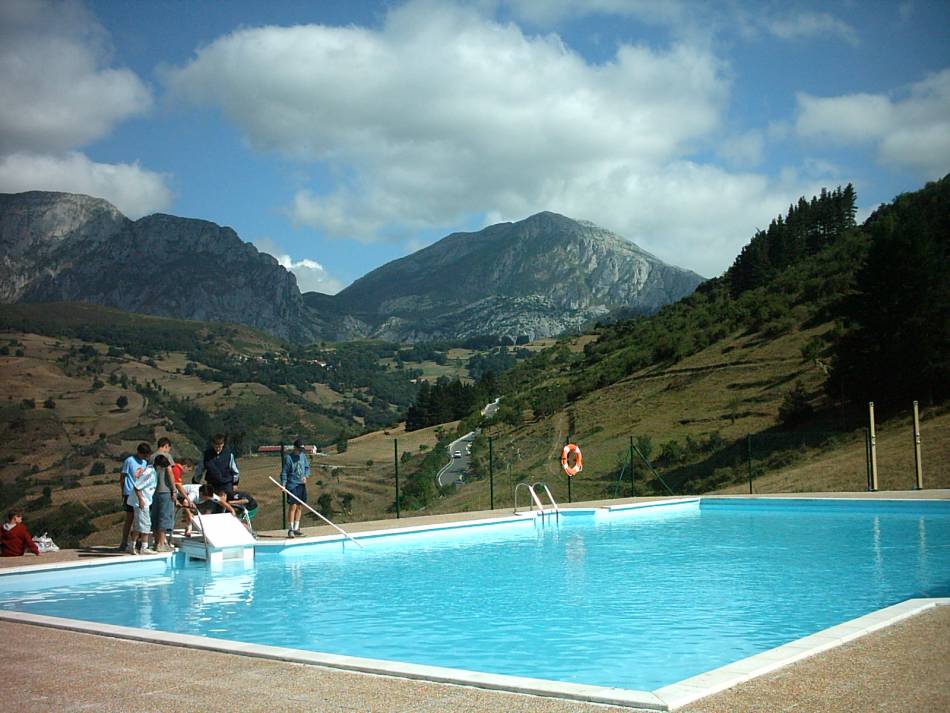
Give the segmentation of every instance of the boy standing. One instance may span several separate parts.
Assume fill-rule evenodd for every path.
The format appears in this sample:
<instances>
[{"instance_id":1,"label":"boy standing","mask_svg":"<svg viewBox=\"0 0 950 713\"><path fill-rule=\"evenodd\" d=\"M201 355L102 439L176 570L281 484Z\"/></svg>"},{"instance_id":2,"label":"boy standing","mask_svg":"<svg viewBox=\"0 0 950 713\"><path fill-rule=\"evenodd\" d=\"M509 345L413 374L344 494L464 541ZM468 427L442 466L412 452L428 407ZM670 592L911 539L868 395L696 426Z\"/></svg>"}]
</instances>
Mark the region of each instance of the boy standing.
<instances>
[{"instance_id":1,"label":"boy standing","mask_svg":"<svg viewBox=\"0 0 950 713\"><path fill-rule=\"evenodd\" d=\"M303 442L299 438L294 441L291 453L285 455L280 476L280 482L296 499L288 497L289 511L289 520L288 539L304 535L299 528L302 511L301 502L307 503L306 480L310 473L309 460L303 449Z\"/></svg>"},{"instance_id":2,"label":"boy standing","mask_svg":"<svg viewBox=\"0 0 950 713\"><path fill-rule=\"evenodd\" d=\"M203 475L206 482L212 485L216 492L223 489L230 498L239 479L239 471L233 453L225 447L225 436L219 433L212 436L211 447L205 451L202 463L202 469L194 474L194 482L200 482Z\"/></svg>"},{"instance_id":3,"label":"boy standing","mask_svg":"<svg viewBox=\"0 0 950 713\"><path fill-rule=\"evenodd\" d=\"M150 508L157 483L157 476L155 467L147 464L138 473L131 484L131 490L128 500L134 511L133 515L132 536L126 551L130 554L152 554L156 552L148 547L148 539L151 532L151 525ZM164 469L170 464L165 456L157 455L155 461L155 465Z\"/></svg>"},{"instance_id":4,"label":"boy standing","mask_svg":"<svg viewBox=\"0 0 950 713\"><path fill-rule=\"evenodd\" d=\"M159 552L169 552L172 548L166 543L166 532L170 532L174 525L174 517L175 513L173 496L175 491L174 479L171 467L163 467L157 461L162 456L172 467L175 463L171 455L171 442L169 438L163 437L158 440L156 454L153 459L157 475L157 485L151 505L150 510L155 546L155 550Z\"/></svg>"},{"instance_id":5,"label":"boy standing","mask_svg":"<svg viewBox=\"0 0 950 713\"><path fill-rule=\"evenodd\" d=\"M148 460L151 453L151 446L145 442L138 444L135 455L131 455L125 460L121 472L122 478L121 482L123 507L126 513L122 536L122 541L120 545L120 552L128 549L134 516L134 508L128 497L133 493L135 480L148 466Z\"/></svg>"}]
</instances>

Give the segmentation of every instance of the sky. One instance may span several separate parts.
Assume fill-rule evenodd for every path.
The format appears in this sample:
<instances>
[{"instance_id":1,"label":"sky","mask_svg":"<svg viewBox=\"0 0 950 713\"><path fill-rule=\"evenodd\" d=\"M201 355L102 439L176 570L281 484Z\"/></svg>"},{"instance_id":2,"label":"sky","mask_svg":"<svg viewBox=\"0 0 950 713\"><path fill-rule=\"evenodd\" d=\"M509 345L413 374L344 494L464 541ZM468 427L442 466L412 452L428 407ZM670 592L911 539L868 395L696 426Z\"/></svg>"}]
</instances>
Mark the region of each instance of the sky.
<instances>
[{"instance_id":1,"label":"sky","mask_svg":"<svg viewBox=\"0 0 950 713\"><path fill-rule=\"evenodd\" d=\"M416 251L455 231L470 231L548 210L606 227L667 262L712 278L729 267L744 243L800 197L853 182L861 220L882 203L950 173L950 1L796 0L381 0L86 0L0 0L0 193L43 190L83 193L107 199L132 220L159 212L226 225L295 273L300 289L335 293L376 267Z\"/></svg>"}]
</instances>

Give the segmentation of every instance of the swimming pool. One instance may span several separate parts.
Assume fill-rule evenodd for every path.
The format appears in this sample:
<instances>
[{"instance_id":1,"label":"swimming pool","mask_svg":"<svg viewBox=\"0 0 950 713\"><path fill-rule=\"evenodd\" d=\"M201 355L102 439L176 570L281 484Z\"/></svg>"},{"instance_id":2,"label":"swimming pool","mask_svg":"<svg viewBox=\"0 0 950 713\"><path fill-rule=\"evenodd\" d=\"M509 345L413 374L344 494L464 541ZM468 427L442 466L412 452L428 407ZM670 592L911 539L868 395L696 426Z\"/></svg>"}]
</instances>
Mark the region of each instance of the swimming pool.
<instances>
[{"instance_id":1,"label":"swimming pool","mask_svg":"<svg viewBox=\"0 0 950 713\"><path fill-rule=\"evenodd\" d=\"M168 566L162 560L44 573L0 576L0 609L72 619L354 657L553 681L568 685L654 691L908 599L950 596L950 501L920 501L699 499L653 507L563 511L560 519L522 518L405 534L365 537L363 550L331 538L317 544L259 547L254 567L228 566L214 573L203 567Z\"/></svg>"}]
</instances>

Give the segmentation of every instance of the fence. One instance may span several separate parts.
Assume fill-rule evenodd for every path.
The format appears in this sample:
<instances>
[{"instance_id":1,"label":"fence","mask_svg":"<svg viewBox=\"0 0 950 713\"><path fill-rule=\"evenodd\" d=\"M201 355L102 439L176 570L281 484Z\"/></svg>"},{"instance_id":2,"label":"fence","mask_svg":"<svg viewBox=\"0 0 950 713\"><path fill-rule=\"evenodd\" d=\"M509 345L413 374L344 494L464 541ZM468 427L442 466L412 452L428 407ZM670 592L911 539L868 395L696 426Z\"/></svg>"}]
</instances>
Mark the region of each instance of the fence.
<instances>
[{"instance_id":1,"label":"fence","mask_svg":"<svg viewBox=\"0 0 950 713\"><path fill-rule=\"evenodd\" d=\"M877 488L872 488L869 427L846 430L768 430L726 440L716 432L679 441L668 440L658 447L656 434L630 434L621 441L615 439L597 449L614 454L611 464L597 463L597 454L584 451L585 469L571 479L561 470L559 451L541 458L528 456L511 447L481 437L474 447L474 464L460 489L445 491L446 504L457 510L505 509L513 507L513 492L519 483L545 482L559 503L591 501L638 496L726 493L864 492L868 490L913 490L917 488L917 464L921 462L923 488L950 488L950 419L943 409L920 422L919 435L910 416L890 419L874 433L878 477Z\"/></svg>"}]
</instances>

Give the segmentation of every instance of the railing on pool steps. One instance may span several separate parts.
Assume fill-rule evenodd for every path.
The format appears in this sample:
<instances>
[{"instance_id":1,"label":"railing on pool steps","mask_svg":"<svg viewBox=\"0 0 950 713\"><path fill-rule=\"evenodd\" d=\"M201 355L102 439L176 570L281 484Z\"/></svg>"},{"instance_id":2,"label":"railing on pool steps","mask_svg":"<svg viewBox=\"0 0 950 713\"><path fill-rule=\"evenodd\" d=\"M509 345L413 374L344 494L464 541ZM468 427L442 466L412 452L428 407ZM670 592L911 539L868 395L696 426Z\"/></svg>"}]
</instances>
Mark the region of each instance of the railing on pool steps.
<instances>
[{"instance_id":1,"label":"railing on pool steps","mask_svg":"<svg viewBox=\"0 0 950 713\"><path fill-rule=\"evenodd\" d=\"M518 513L518 490L523 487L527 489L533 502L537 507L543 517L546 513L542 503L535 490L538 486L542 487L550 502L556 517L559 517L559 508L549 488L542 480L530 485L523 482L516 485L514 493L514 514ZM533 507L531 503L528 504Z\"/></svg>"}]
</instances>

